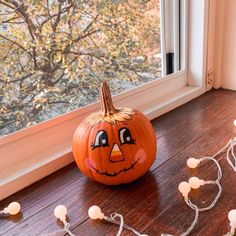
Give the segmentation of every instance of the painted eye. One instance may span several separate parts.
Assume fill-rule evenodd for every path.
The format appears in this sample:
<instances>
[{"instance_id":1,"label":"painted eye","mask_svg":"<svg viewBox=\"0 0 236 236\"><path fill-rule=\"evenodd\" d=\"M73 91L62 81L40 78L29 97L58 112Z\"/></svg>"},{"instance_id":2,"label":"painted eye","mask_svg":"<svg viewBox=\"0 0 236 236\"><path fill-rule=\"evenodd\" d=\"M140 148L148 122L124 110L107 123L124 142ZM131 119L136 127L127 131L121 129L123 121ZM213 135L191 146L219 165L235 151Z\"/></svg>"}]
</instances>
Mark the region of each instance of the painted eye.
<instances>
[{"instance_id":1,"label":"painted eye","mask_svg":"<svg viewBox=\"0 0 236 236\"><path fill-rule=\"evenodd\" d=\"M92 149L99 147L102 147L109 146L108 141L108 136L106 131L102 130L100 130L96 135L95 139L93 144L91 145Z\"/></svg>"},{"instance_id":2,"label":"painted eye","mask_svg":"<svg viewBox=\"0 0 236 236\"><path fill-rule=\"evenodd\" d=\"M125 128L121 128L119 131L119 135L120 143L123 144L135 144L135 139L133 139L131 133L129 129Z\"/></svg>"}]
</instances>

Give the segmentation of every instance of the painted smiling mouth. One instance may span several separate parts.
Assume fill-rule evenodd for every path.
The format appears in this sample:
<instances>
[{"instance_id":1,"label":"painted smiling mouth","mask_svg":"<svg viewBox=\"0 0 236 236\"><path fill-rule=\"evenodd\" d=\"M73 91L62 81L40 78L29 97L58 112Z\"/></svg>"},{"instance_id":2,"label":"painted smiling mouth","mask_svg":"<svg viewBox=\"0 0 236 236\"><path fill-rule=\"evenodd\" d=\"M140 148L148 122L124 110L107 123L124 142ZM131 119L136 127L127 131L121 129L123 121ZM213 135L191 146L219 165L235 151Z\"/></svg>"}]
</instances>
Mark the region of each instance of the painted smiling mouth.
<instances>
[{"instance_id":1,"label":"painted smiling mouth","mask_svg":"<svg viewBox=\"0 0 236 236\"><path fill-rule=\"evenodd\" d=\"M91 168L97 172L98 174L107 176L112 177L114 177L118 175L123 172L125 172L125 173L130 170L133 169L134 169L134 167L138 162L140 159L140 158L138 159L133 163L129 166L131 167L125 168L124 168L120 170L117 172L112 173L108 173L106 170L106 172L102 172L97 169L90 164L89 164Z\"/></svg>"}]
</instances>

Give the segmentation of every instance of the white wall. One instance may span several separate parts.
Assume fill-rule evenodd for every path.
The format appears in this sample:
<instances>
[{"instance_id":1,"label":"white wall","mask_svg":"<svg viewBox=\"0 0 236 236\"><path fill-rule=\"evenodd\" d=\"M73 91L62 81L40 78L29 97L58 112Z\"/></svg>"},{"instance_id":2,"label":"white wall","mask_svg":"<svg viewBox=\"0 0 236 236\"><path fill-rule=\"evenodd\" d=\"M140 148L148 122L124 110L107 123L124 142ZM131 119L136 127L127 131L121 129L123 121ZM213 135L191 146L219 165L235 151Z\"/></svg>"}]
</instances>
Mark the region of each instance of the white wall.
<instances>
[{"instance_id":1,"label":"white wall","mask_svg":"<svg viewBox=\"0 0 236 236\"><path fill-rule=\"evenodd\" d=\"M214 56L215 60L214 68L215 76L214 83L214 87L217 88L222 87L228 89L236 90L236 0L217 0L216 5L215 31L215 52Z\"/></svg>"}]
</instances>

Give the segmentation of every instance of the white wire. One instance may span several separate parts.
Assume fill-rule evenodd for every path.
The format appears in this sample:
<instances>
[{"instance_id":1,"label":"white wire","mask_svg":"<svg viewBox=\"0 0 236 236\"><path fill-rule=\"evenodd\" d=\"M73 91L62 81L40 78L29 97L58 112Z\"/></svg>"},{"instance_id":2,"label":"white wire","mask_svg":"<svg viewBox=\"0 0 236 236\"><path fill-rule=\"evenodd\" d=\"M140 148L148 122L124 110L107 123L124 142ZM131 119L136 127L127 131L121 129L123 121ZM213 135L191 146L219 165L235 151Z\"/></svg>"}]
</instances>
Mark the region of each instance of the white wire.
<instances>
[{"instance_id":1,"label":"white wire","mask_svg":"<svg viewBox=\"0 0 236 236\"><path fill-rule=\"evenodd\" d=\"M234 154L233 150L233 146L236 145L236 138L235 140L235 144L233 145L232 146L233 140L231 140L223 147L217 152L214 155L210 156L206 156L200 159L199 158L200 162L208 160L213 161L217 167L217 179L214 181L208 180L210 181L204 181L204 184L208 185L211 184L217 185L218 189L218 192L215 198L212 203L208 206L203 208L199 208L188 199L186 197L185 201L188 206L192 209L195 210L195 216L194 220L188 230L181 234L180 236L187 236L193 230L196 225L198 221L199 216L199 212L202 212L207 211L213 208L216 204L220 197L222 193L222 188L220 184L220 182L222 178L222 170L218 162L215 158L216 157L223 152L228 148L227 153L231 150L231 153L235 160L236 163L236 157ZM171 236L173 235L167 234L161 234L161 236Z\"/></svg>"},{"instance_id":2,"label":"white wire","mask_svg":"<svg viewBox=\"0 0 236 236\"><path fill-rule=\"evenodd\" d=\"M231 145L229 147L227 151L226 158L230 166L231 166L235 173L236 171L236 157L234 153L234 147L236 144L235 140L233 138L231 141ZM230 153L231 151L231 155L234 159L234 164L231 160L230 157Z\"/></svg>"},{"instance_id":3,"label":"white wire","mask_svg":"<svg viewBox=\"0 0 236 236\"><path fill-rule=\"evenodd\" d=\"M222 170L217 160L214 159L214 155L211 157L204 157L198 160L202 161L200 162L207 160L212 160L216 165L218 170L217 179L219 182L222 178Z\"/></svg>"},{"instance_id":4,"label":"white wire","mask_svg":"<svg viewBox=\"0 0 236 236\"><path fill-rule=\"evenodd\" d=\"M120 236L123 230L124 225L124 221L123 216L117 213L114 213L110 215L110 217L113 221L114 220L118 217L120 219L119 224L119 229L116 235L116 236Z\"/></svg>"},{"instance_id":5,"label":"white wire","mask_svg":"<svg viewBox=\"0 0 236 236\"><path fill-rule=\"evenodd\" d=\"M191 208L195 210L195 216L194 220L191 225L188 229L188 230L181 234L180 236L186 236L193 230L196 225L198 221L199 215L199 210L197 206L195 204L191 203L192 202L188 199L185 199L186 204L190 206Z\"/></svg>"},{"instance_id":6,"label":"white wire","mask_svg":"<svg viewBox=\"0 0 236 236\"><path fill-rule=\"evenodd\" d=\"M235 232L235 228L231 227L230 233L229 231L227 234L223 235L224 236L234 236Z\"/></svg>"},{"instance_id":7,"label":"white wire","mask_svg":"<svg viewBox=\"0 0 236 236\"><path fill-rule=\"evenodd\" d=\"M76 236L70 231L69 227L70 229L70 224L66 222L64 225L64 230L71 236Z\"/></svg>"},{"instance_id":8,"label":"white wire","mask_svg":"<svg viewBox=\"0 0 236 236\"><path fill-rule=\"evenodd\" d=\"M70 224L67 222L64 223L64 228L53 232L51 233L42 234L41 236L53 236L58 234L59 233L63 232L63 231L67 232L70 236L75 236L70 230L70 228L69 230Z\"/></svg>"},{"instance_id":9,"label":"white wire","mask_svg":"<svg viewBox=\"0 0 236 236\"><path fill-rule=\"evenodd\" d=\"M116 236L120 236L122 231L123 231L123 228L127 228L126 229L131 231L138 236L149 236L145 234L142 234L140 233L130 226L129 226L124 223L123 216L117 213L114 213L110 215L110 217L105 216L104 219L109 222L119 225L119 229L117 234L116 235ZM118 221L116 220L117 216L120 220Z\"/></svg>"},{"instance_id":10,"label":"white wire","mask_svg":"<svg viewBox=\"0 0 236 236\"><path fill-rule=\"evenodd\" d=\"M205 184L214 184L218 186L218 192L215 198L212 203L208 206L203 208L199 208L199 212L204 212L209 210L213 208L216 204L222 193L222 188L219 182L220 181L205 181ZM196 208L192 206L188 204L194 211L195 209Z\"/></svg>"}]
</instances>

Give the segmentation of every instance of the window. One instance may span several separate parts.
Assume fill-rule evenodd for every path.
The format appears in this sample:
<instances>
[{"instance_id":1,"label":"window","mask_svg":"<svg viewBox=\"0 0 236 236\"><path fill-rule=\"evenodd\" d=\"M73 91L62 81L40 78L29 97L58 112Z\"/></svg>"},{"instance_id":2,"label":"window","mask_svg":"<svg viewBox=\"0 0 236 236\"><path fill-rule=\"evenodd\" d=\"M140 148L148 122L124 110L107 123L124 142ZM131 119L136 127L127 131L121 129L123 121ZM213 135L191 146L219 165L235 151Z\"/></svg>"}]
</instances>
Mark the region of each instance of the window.
<instances>
[{"instance_id":1,"label":"window","mask_svg":"<svg viewBox=\"0 0 236 236\"><path fill-rule=\"evenodd\" d=\"M112 86L113 93L123 91L112 98L117 107L126 106L141 110L150 120L184 103L205 92L205 86L204 77L206 73L206 59L208 16L209 2L202 0L163 0L115 1L109 2L118 8L128 3L136 4L140 7L137 11L130 10L135 14L146 13L152 20L155 28L150 29L155 39L155 32L161 32L159 40L154 42L150 57L154 57L154 61L145 60L147 56L139 57L140 53L131 54L134 58L121 57L121 62L125 61L129 67L129 59L138 70L138 74L129 72L136 79L129 81L115 75L121 76L116 64L108 63L107 67L115 70L104 70L100 67L96 67L99 72L95 74L100 77L92 82L99 81L101 75L105 75L111 85L116 80L123 88L119 90ZM95 102L98 83L90 87L89 68L85 73L86 77L73 77L69 80L70 73L78 75L82 72L73 72L79 67L77 62L75 67L63 68L59 71L64 73L62 80L56 81L57 86L65 80L64 86L76 83L80 78L84 87L82 92L86 92L86 98L92 96L91 104L69 112L58 116L48 120L51 114L45 113L45 121L11 133L1 138L0 147L0 199L4 198L73 161L71 150L71 138L74 131L83 118L89 114L99 109L99 103ZM79 107L79 104L85 104L83 99L77 101L70 94L77 96L72 88L69 92L71 100L64 99L56 89L49 92L44 92L44 85L37 78L33 79L25 78L24 83L20 83L17 89L10 81L21 77L2 78L1 74L15 72L1 67L0 75L1 85L0 89L1 111L0 121L2 126L8 121L6 105L3 101L6 91L5 85L15 94L21 96L18 89L23 89L29 85L34 89L35 94L28 93L33 99L39 110L36 116L41 116L46 108L41 105L56 108L59 104L56 99L62 99L68 103L61 103L67 108L74 104L69 110ZM9 52L4 51L7 47L1 47L1 53L8 53L13 58L19 56L19 52L32 53L37 49L38 42L28 45L26 40L22 40L24 47L19 49L15 43L3 38L10 32L7 27L7 32L0 32L1 38L7 44L11 45ZM99 19L96 14L92 17L88 16L80 18L76 23L78 30L84 30L89 27L89 31L84 34L92 33L96 28L93 22L90 26L91 20ZM11 3L18 4L18 1L0 1L0 8L1 26L3 21L9 19L5 16L15 10ZM44 9L31 12L35 18L35 24L41 24L47 15L43 14ZM17 30L14 40L21 34L30 36L27 28L20 29L27 26L27 21L20 26ZM22 112L24 108L16 104L21 100L10 97L4 101L13 103L14 113L18 109ZM60 11L72 11L67 9L73 1L63 1ZM109 1L80 1L86 5L93 6L99 2L105 4ZM50 10L49 29L55 22L54 10ZM46 66L48 60L43 56L36 62ZM25 10L27 0L17 6L17 10ZM6 66L12 68L21 67L21 65L8 62ZM100 35L96 31L96 43L100 49ZM93 66L93 61L89 61L91 55L78 55L84 57L90 62L89 66ZM86 40L83 45L87 50L78 53L90 53ZM43 47L49 52L51 47L58 48L46 43ZM160 14L156 16L152 13L152 9L159 9ZM35 61L23 64L23 68L28 68ZM37 2L41 4L47 1L29 1L32 5ZM146 48L151 46L146 36L143 42L148 42ZM127 42L128 38L122 38L120 42ZM25 22L31 14L26 14L24 20ZM67 41L67 37L62 36L62 42ZM7 7L13 8L8 12L4 12ZM87 23L88 19L90 23L79 25L80 21ZM25 47L30 47L32 51L25 51ZM35 29L31 28L36 34L40 33ZM49 98L54 103L48 105ZM48 1L51 5L57 1ZM27 60L27 56L23 56L23 61ZM117 45L110 45L116 50ZM11 20L18 22L19 18ZM12 117L18 117L17 112ZM59 12L59 5L55 12ZM167 74L167 67L171 69ZM42 77L47 81L49 77ZM47 100L43 99L47 93ZM26 99L25 104L31 101ZM11 132L5 129L4 133ZM45 37L50 35L45 32ZM29 71L35 74L35 70ZM37 18L38 13L42 16ZM130 35L129 31L124 34ZM59 61L64 59L59 57ZM156 75L151 78L151 74ZM33 112L29 116L34 116ZM19 129L24 127L19 125ZM38 100L42 103L37 104Z\"/></svg>"},{"instance_id":2,"label":"window","mask_svg":"<svg viewBox=\"0 0 236 236\"><path fill-rule=\"evenodd\" d=\"M113 94L117 94L161 77L162 65L161 61L160 4L159 0L114 0L104 1L100 0L88 1L48 1L27 1L17 7L18 3L3 1L0 5L1 10L0 17L1 26L0 35L0 45L1 51L0 64L2 69L0 73L0 95L1 103L0 134L5 135L86 105L93 103L98 100L98 92L102 80L108 80Z\"/></svg>"}]
</instances>

